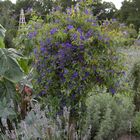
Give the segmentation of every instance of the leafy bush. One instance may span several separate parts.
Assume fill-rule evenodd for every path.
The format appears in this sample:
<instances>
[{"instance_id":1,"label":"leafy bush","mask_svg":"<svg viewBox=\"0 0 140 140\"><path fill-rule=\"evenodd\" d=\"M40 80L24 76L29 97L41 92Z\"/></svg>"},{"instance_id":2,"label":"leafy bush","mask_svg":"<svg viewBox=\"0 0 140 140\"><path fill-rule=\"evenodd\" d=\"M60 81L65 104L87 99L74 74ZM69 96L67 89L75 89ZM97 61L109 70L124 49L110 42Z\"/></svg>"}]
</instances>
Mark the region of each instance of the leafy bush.
<instances>
[{"instance_id":1,"label":"leafy bush","mask_svg":"<svg viewBox=\"0 0 140 140\"><path fill-rule=\"evenodd\" d=\"M134 132L139 135L140 135L140 112L136 112L136 114L134 118L133 127Z\"/></svg>"},{"instance_id":2,"label":"leafy bush","mask_svg":"<svg viewBox=\"0 0 140 140\"><path fill-rule=\"evenodd\" d=\"M38 27L38 23L33 24L31 31L29 29L28 38L36 40L35 59L35 66L37 73L37 80L35 84L36 90L39 96L46 96L47 98L46 104L47 103L54 107L54 112L58 112L64 106L71 106L72 111L74 115L76 111L79 107L83 105L87 95L87 91L85 90L90 90L93 84L105 85L109 91L113 94L116 92L119 81L120 76L123 75L122 66L120 61L121 57L117 52L115 46L114 48L113 42L108 35L102 32L97 20L86 7L80 6L84 3L79 3L79 7L71 8L67 9L67 13L62 13L59 7L56 8L60 10L55 10L49 15L47 15L47 22Z\"/></svg>"},{"instance_id":3,"label":"leafy bush","mask_svg":"<svg viewBox=\"0 0 140 140\"><path fill-rule=\"evenodd\" d=\"M102 31L108 33L108 34L114 41L114 45L115 43L116 47L125 47L133 45L137 37L137 32L134 28L133 25L127 26L124 25L126 24L121 24L116 20L109 20L111 21L106 20L102 25Z\"/></svg>"},{"instance_id":4,"label":"leafy bush","mask_svg":"<svg viewBox=\"0 0 140 140\"><path fill-rule=\"evenodd\" d=\"M131 70L132 75L133 85L133 89L135 93L134 98L134 102L136 106L136 110L139 111L140 111L140 62L136 62L133 67L132 72Z\"/></svg>"},{"instance_id":5,"label":"leafy bush","mask_svg":"<svg viewBox=\"0 0 140 140\"><path fill-rule=\"evenodd\" d=\"M133 118L134 106L131 99L130 98L123 95L117 94L113 96L107 93L97 93L99 94L92 93L92 95L87 99L88 113L88 125L91 124L91 139L98 140L108 140L117 139L119 135L120 135L129 131L129 125Z\"/></svg>"}]
</instances>

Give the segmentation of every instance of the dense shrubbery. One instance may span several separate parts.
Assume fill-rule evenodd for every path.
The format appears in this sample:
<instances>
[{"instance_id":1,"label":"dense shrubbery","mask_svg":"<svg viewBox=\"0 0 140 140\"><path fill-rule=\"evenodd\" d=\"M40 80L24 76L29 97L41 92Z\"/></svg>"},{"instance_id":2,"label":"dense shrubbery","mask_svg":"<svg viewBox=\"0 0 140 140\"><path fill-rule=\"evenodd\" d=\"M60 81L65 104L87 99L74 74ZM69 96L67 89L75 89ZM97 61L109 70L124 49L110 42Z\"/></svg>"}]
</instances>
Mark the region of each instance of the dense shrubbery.
<instances>
[{"instance_id":1,"label":"dense shrubbery","mask_svg":"<svg viewBox=\"0 0 140 140\"><path fill-rule=\"evenodd\" d=\"M47 100L46 102L52 105L57 112L60 108L64 106L71 106L73 112L77 108L79 108L79 103L84 103L87 95L87 91L95 84L107 86L108 91L114 94L119 86L119 79L123 74L123 68L121 64L121 56L117 53L116 48L113 42L105 32L101 32L101 28L98 24L96 17L93 17L89 9L85 8L80 5L78 7L67 9L67 13L62 13L60 9L55 11L47 16L47 23L43 24L41 28L33 28L31 33L30 31L27 36L31 39L36 38L37 44L36 42L35 57L35 65L37 72L37 80L35 85L40 96L46 96ZM35 25L32 26L35 27Z\"/></svg>"},{"instance_id":2,"label":"dense shrubbery","mask_svg":"<svg viewBox=\"0 0 140 140\"><path fill-rule=\"evenodd\" d=\"M132 72L133 85L134 95L134 103L136 106L136 110L139 111L140 111L140 62L136 62L133 67Z\"/></svg>"},{"instance_id":3,"label":"dense shrubbery","mask_svg":"<svg viewBox=\"0 0 140 140\"><path fill-rule=\"evenodd\" d=\"M101 22L97 20L97 17L94 17L88 8L86 7L84 2L80 2L76 7L68 8L64 14L58 6L51 14L47 15L46 21L42 21L38 17L34 17L23 29L19 31L18 36L15 40L16 46L28 59L26 62L20 53L19 55L15 50L2 48L4 44L0 42L0 61L3 67L0 71L0 89L4 96L1 97L0 106L0 127L3 134L0 134L0 138L7 139L44 139L53 140L51 139L88 140L92 139L99 140L109 140L118 138L123 133L128 132L133 116L134 108L132 96L127 91L131 91L130 86L126 91L123 87L123 95L120 94L121 87L125 85L121 78L125 73L121 55L118 50L120 46L131 45L136 36L136 33L133 27L127 27L114 20ZM136 94L135 99L139 100L139 65L136 65L133 71L134 81L134 89ZM134 128L137 133L139 133L139 124L137 124L140 115L136 115L134 122ZM17 104L16 113L12 110L13 102L10 97L19 101L14 103L14 108ZM32 92L30 82L32 81L34 85L34 94L32 97ZM97 84L98 89L97 92L94 88ZM90 4L91 0L88 0L86 4ZM33 105L34 101L39 103ZM34 71L30 69L34 66ZM136 108L138 103L135 102ZM7 63L3 60L8 60ZM14 63L14 70L12 68ZM26 72L27 76L24 75Z\"/></svg>"},{"instance_id":4,"label":"dense shrubbery","mask_svg":"<svg viewBox=\"0 0 140 140\"><path fill-rule=\"evenodd\" d=\"M133 25L127 26L124 24L120 24L119 21L115 20L117 19L113 19L109 21L108 20L104 21L104 23L102 25L102 31L107 33L113 40L115 45L115 47L127 47L127 46L129 47L134 44L135 41L137 37L137 32L134 28Z\"/></svg>"},{"instance_id":5,"label":"dense shrubbery","mask_svg":"<svg viewBox=\"0 0 140 140\"><path fill-rule=\"evenodd\" d=\"M133 127L133 129L134 133L135 133L140 136L140 112L136 112L136 114L134 118Z\"/></svg>"},{"instance_id":6,"label":"dense shrubbery","mask_svg":"<svg viewBox=\"0 0 140 140\"><path fill-rule=\"evenodd\" d=\"M131 98L123 95L119 94L114 95L113 97L109 94L101 90L101 93L95 94L94 91L88 99L87 98L88 112L88 126L90 123L91 127L91 135L92 139L99 140L104 139L102 140L106 140L117 139L123 132L123 134L129 132L130 126L132 123L133 116L134 110L134 106Z\"/></svg>"}]
</instances>

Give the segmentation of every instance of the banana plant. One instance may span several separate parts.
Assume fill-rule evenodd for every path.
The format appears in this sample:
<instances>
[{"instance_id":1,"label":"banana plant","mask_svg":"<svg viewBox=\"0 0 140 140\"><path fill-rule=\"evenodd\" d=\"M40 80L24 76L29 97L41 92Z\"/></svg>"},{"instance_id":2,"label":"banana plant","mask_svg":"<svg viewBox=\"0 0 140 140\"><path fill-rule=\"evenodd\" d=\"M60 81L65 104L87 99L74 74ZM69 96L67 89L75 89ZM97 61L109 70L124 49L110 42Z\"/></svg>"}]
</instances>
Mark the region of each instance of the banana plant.
<instances>
[{"instance_id":1,"label":"banana plant","mask_svg":"<svg viewBox=\"0 0 140 140\"><path fill-rule=\"evenodd\" d=\"M19 63L19 60L24 57L23 56L13 48L6 49L4 43L4 38L6 30L0 24L0 104L2 104L4 105L1 105L0 110L1 114L0 115L0 129L4 130L3 131L4 134L5 132L5 131L4 127L1 122L1 118L7 119L9 127L10 126L11 126L11 119L13 119L13 116L14 114L16 118L17 110L17 102L19 98L18 97L17 99L18 95L16 91L16 84L22 80L24 76L25 76L24 71ZM5 112L9 111L8 112L8 113ZM13 112L14 110L15 112L15 113ZM8 104L11 103L10 105ZM9 119L10 121L8 121Z\"/></svg>"},{"instance_id":2,"label":"banana plant","mask_svg":"<svg viewBox=\"0 0 140 140\"><path fill-rule=\"evenodd\" d=\"M15 86L14 84L20 81L20 79L21 81L24 75L24 72L20 65L19 66L18 59L19 59L23 57L23 56L14 49L10 48L11 49L7 49L2 45L1 44L4 44L3 40L5 35L5 31L6 31L0 24L0 36L1 40L0 41L1 41L0 45L0 94L1 92L0 96L2 96L4 93L4 97L6 95L14 96L11 94L15 94L15 91L9 89L9 88L13 89L11 87Z\"/></svg>"}]
</instances>

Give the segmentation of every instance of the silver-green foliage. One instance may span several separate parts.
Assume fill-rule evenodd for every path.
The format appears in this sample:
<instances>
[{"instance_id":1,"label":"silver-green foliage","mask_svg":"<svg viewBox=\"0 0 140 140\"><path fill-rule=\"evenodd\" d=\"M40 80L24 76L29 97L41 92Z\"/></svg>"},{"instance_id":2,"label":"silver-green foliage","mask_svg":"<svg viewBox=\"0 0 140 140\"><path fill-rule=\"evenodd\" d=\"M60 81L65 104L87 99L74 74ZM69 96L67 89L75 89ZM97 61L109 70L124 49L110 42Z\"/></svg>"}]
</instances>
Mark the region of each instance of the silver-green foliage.
<instances>
[{"instance_id":1,"label":"silver-green foliage","mask_svg":"<svg viewBox=\"0 0 140 140\"><path fill-rule=\"evenodd\" d=\"M140 112L137 112L134 118L133 127L134 132L140 136Z\"/></svg>"},{"instance_id":2,"label":"silver-green foliage","mask_svg":"<svg viewBox=\"0 0 140 140\"><path fill-rule=\"evenodd\" d=\"M88 109L88 123L92 125L91 134L92 139L99 140L111 140L118 137L120 135L125 132L129 131L129 127L133 117L134 105L133 106L132 101L129 97L125 97L124 95L115 95L113 96L107 93L99 93L98 95L96 94L92 95L87 101Z\"/></svg>"}]
</instances>

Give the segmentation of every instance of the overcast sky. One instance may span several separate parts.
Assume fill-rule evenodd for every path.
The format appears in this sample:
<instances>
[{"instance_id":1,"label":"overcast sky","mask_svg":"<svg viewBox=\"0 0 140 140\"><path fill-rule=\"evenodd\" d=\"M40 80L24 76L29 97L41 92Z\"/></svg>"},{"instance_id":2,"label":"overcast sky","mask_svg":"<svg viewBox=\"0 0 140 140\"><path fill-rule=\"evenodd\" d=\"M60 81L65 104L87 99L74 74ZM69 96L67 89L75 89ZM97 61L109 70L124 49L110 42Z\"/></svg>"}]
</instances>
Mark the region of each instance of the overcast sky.
<instances>
[{"instance_id":1,"label":"overcast sky","mask_svg":"<svg viewBox=\"0 0 140 140\"><path fill-rule=\"evenodd\" d=\"M104 0L102 1L113 2L115 5L117 9L118 7L118 10L121 6L121 2L125 0ZM14 3L17 1L15 0L10 0Z\"/></svg>"}]
</instances>

